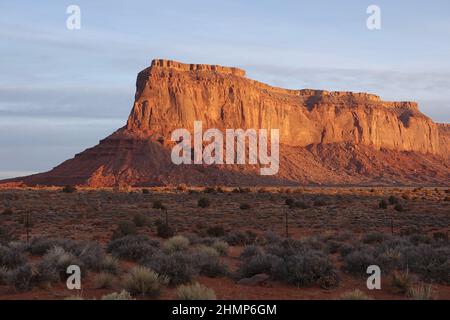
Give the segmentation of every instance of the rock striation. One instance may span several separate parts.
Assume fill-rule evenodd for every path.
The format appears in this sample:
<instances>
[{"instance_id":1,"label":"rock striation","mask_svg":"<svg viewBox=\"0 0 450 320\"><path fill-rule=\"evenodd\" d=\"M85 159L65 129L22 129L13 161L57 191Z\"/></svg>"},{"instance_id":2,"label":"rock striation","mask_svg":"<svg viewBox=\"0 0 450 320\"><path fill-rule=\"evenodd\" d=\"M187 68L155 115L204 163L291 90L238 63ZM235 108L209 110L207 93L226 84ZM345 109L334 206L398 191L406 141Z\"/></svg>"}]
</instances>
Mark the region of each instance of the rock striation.
<instances>
[{"instance_id":1,"label":"rock striation","mask_svg":"<svg viewBox=\"0 0 450 320\"><path fill-rule=\"evenodd\" d=\"M415 102L388 102L373 94L304 89L292 90L274 87L245 77L245 70L214 65L186 64L169 60L157 59L137 75L135 101L126 125L102 141L96 146L86 150L48 172L31 176L9 180L29 184L78 184L96 186L115 186L121 184L140 186L184 183L198 185L222 184L229 185L329 184L334 185L362 184L366 185L421 184L448 184L450 176L450 125L436 123L420 112ZM277 176L263 177L257 175L257 166L176 166L171 163L170 151L173 144L170 140L173 129L184 128L193 131L194 121L202 121L205 128L280 129L280 170Z\"/></svg>"}]
</instances>

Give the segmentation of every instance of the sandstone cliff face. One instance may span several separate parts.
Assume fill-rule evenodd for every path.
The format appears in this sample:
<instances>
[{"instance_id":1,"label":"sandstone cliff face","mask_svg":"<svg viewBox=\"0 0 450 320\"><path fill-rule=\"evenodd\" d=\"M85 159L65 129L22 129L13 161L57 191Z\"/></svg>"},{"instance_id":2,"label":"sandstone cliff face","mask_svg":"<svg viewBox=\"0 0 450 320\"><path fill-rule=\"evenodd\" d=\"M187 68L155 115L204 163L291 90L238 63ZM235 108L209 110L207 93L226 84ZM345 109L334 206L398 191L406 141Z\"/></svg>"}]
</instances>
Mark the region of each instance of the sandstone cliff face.
<instances>
[{"instance_id":1,"label":"sandstone cliff face","mask_svg":"<svg viewBox=\"0 0 450 320\"><path fill-rule=\"evenodd\" d=\"M192 131L194 120L201 120L206 128L253 128L280 129L280 142L287 145L304 147L311 144L328 143L351 143L368 145L377 149L384 148L400 151L413 151L448 156L448 145L442 135L447 136L448 132L438 129L438 125L418 111L417 104L412 102L383 102L378 96L362 93L340 92L330 92L318 90L289 90L273 87L245 78L245 72L235 68L199 65L191 65L168 61L154 60L151 66L138 74L136 99L127 124L127 130L169 139L171 131L177 128L186 128Z\"/></svg>"},{"instance_id":2,"label":"sandstone cliff face","mask_svg":"<svg viewBox=\"0 0 450 320\"><path fill-rule=\"evenodd\" d=\"M88 149L46 173L8 180L17 183L53 185L77 184L95 186L133 185L137 186L168 185L182 183L193 185L274 185L301 184L358 185L450 185L450 126L446 124L437 124L421 113L414 102L385 102L375 95L363 93L341 92L331 92L320 90L291 90L274 87L246 78L244 70L219 66L188 64L165 60L154 60L150 67L140 72L137 77L135 101L127 124L92 148ZM173 129L186 128L192 132L194 121L203 121L203 128L234 129L280 129L280 169L277 175L265 177L258 175L258 165L173 165L170 158L171 145L170 136Z\"/></svg>"}]
</instances>

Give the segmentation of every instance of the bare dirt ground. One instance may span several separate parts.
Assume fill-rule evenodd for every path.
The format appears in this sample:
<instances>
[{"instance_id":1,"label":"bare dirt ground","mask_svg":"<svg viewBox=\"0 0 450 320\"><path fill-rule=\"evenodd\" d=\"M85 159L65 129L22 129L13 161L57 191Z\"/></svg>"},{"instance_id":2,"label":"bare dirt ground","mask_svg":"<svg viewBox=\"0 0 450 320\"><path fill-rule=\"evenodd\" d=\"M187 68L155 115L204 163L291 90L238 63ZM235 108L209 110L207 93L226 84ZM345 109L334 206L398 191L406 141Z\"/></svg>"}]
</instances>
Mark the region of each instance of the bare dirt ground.
<instances>
[{"instance_id":1,"label":"bare dirt ground","mask_svg":"<svg viewBox=\"0 0 450 320\"><path fill-rule=\"evenodd\" d=\"M146 217L146 223L136 228L138 234L161 240L157 235L156 225L167 218L175 235L195 235L200 238L211 236L211 227L220 227L225 233L216 235L226 240L229 233L244 232L253 235L255 244L268 230L282 238L286 236L286 215L289 238L299 240L313 237L337 239L342 234L348 235L340 242L361 242L367 234L378 233L394 236L410 235L412 230L432 241L436 234L447 236L447 248L450 228L450 190L446 188L262 188L240 191L227 188L213 190L183 187L179 188L149 188L145 193L140 189L117 190L107 189L80 189L72 193L63 193L60 188L34 188L0 189L0 226L13 231L15 237L24 242L41 237L94 241L104 247L110 242L113 232L121 222L132 221L138 213ZM282 281L270 279L257 287L237 284L236 273L242 263L239 257L245 244L230 245L227 255L220 259L229 266L230 275L216 277L196 276L194 280L214 290L218 299L337 299L347 292L358 289L372 299L407 299L406 294L395 291L388 276L382 277L382 290L368 290L366 286L367 275L356 275L345 270L343 256L334 251L328 251L329 257L338 271L341 283L336 287L324 289L317 285L297 286ZM121 291L120 274L110 289L96 289L94 283L96 272L89 272L84 279L81 294L69 291L63 282L44 288L36 287L24 292L16 289L10 285L0 283L0 299L60 299L79 294L85 299L100 298L103 294ZM433 286L433 298L450 299L450 284L426 279ZM174 299L176 295L176 286L168 286L162 290L159 299ZM123 274L137 264L123 259L120 263ZM211 204L205 208L198 207L199 198L207 198ZM293 207L286 206L286 198L306 205ZM167 210L152 208L157 201L161 202ZM27 255L28 261L39 261L40 257ZM380 208L379 203L384 199L387 203L387 209ZM389 197L396 198L390 204Z\"/></svg>"}]
</instances>

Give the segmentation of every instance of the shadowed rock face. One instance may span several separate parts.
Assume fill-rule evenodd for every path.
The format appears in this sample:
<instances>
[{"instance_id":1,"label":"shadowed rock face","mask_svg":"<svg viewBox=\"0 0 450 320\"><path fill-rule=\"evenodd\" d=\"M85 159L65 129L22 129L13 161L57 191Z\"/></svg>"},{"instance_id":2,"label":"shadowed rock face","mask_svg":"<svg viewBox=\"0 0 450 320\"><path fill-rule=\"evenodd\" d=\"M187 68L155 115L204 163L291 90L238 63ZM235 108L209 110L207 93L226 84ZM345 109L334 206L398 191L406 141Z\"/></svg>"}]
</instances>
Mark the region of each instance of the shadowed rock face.
<instances>
[{"instance_id":1,"label":"shadowed rock face","mask_svg":"<svg viewBox=\"0 0 450 320\"><path fill-rule=\"evenodd\" d=\"M153 60L151 66L140 72L137 77L135 101L126 126L120 129L93 148L87 150L46 173L10 180L33 184L88 184L94 186L112 186L120 184L141 185L158 185L182 183L199 185L218 184L238 185L315 183L331 184L448 184L450 176L449 162L450 152L450 126L446 124L437 124L420 112L415 102L385 102L375 95L363 93L341 92L331 92L320 90L291 90L274 87L246 78L242 69L211 65L187 64L166 60ZM170 159L170 150L173 145L169 138L173 129L186 128L192 132L194 121L202 121L204 130L208 128L280 129L280 172L271 178L258 176L257 166L174 166Z\"/></svg>"}]
</instances>

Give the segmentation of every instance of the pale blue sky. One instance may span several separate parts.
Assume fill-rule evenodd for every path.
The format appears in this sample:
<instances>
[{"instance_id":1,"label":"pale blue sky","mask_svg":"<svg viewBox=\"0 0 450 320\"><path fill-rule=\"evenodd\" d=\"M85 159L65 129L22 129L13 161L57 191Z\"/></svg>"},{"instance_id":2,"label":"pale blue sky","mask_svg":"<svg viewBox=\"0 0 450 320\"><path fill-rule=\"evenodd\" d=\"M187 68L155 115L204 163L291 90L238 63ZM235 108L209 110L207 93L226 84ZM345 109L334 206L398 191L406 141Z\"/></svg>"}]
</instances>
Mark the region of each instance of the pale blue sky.
<instances>
[{"instance_id":1,"label":"pale blue sky","mask_svg":"<svg viewBox=\"0 0 450 320\"><path fill-rule=\"evenodd\" d=\"M440 122L450 122L450 2L442 0L427 1L284 1L245 0L210 1L42 1L1 1L0 9L0 178L51 169L55 165L94 144L125 123L133 101L136 74L157 57L192 63L207 63L237 66L246 69L249 77L283 87L374 92L389 100L417 100L423 112ZM372 3L381 7L382 30L370 32L366 27L366 9ZM81 7L81 30L70 31L66 29L66 7L75 3Z\"/></svg>"}]
</instances>

